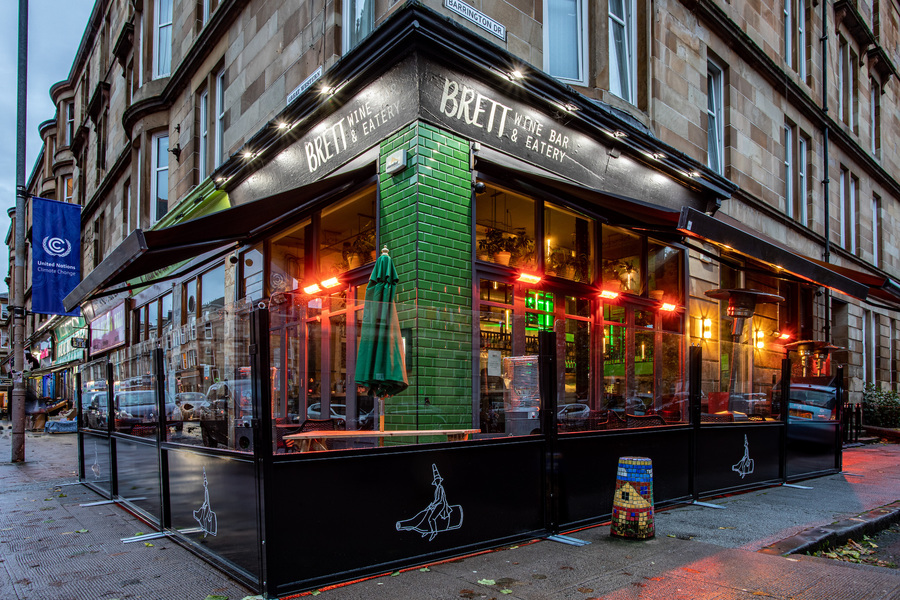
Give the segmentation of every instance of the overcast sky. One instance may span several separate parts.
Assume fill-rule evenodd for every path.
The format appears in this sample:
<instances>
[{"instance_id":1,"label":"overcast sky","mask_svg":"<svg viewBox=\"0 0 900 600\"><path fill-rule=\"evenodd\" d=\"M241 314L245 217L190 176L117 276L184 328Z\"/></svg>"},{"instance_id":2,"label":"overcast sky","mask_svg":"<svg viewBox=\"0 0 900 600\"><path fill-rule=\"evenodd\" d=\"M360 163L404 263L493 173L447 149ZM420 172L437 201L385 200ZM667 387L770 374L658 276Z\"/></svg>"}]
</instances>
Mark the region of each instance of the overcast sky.
<instances>
[{"instance_id":1,"label":"overcast sky","mask_svg":"<svg viewBox=\"0 0 900 600\"><path fill-rule=\"evenodd\" d=\"M54 83L67 79L95 0L28 0L29 31L28 35L27 108L26 181L30 177L41 146L38 124L55 117L55 108L50 99L49 90ZM0 0L0 94L0 143L4 150L0 152L0 238L4 240L11 227L7 211L15 206L17 123L17 102L18 0ZM0 252L0 291L6 291L6 285L2 281L8 272L8 249L4 246Z\"/></svg>"}]
</instances>

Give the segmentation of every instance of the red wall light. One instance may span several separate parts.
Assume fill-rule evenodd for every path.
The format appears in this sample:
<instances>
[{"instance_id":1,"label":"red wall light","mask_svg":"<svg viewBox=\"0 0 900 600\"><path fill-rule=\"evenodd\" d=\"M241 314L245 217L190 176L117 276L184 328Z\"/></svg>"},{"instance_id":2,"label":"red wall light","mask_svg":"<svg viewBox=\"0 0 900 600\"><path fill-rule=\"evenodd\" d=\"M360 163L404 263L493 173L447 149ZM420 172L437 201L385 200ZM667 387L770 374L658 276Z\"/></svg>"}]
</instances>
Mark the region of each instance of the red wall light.
<instances>
[{"instance_id":1,"label":"red wall light","mask_svg":"<svg viewBox=\"0 0 900 600\"><path fill-rule=\"evenodd\" d=\"M520 273L519 278L518 276L518 281L525 283L532 284L537 284L542 280L542 276L534 274L524 273Z\"/></svg>"},{"instance_id":2,"label":"red wall light","mask_svg":"<svg viewBox=\"0 0 900 600\"><path fill-rule=\"evenodd\" d=\"M606 290L602 290L599 294L601 298L608 299L613 300L611 299L616 299L619 295L619 293L614 291Z\"/></svg>"}]
</instances>

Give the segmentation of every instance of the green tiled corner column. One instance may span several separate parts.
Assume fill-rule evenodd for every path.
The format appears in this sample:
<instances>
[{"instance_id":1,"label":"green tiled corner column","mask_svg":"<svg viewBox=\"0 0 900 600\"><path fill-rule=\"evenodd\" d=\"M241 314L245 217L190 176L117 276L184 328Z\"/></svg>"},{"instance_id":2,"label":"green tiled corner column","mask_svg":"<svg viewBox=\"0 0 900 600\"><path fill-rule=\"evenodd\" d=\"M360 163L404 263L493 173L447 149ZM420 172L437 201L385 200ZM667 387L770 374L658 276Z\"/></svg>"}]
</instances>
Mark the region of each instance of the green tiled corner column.
<instances>
[{"instance_id":1,"label":"green tiled corner column","mask_svg":"<svg viewBox=\"0 0 900 600\"><path fill-rule=\"evenodd\" d=\"M400 279L396 301L400 310L400 327L411 334L412 349L407 348L410 389L386 401L386 429L472 428L472 422L472 197L469 144L466 140L421 122L417 122L383 142L380 149L379 182L381 208L380 217L380 244L388 247ZM407 149L407 168L393 175L383 173L386 157L399 149Z\"/></svg>"}]
</instances>

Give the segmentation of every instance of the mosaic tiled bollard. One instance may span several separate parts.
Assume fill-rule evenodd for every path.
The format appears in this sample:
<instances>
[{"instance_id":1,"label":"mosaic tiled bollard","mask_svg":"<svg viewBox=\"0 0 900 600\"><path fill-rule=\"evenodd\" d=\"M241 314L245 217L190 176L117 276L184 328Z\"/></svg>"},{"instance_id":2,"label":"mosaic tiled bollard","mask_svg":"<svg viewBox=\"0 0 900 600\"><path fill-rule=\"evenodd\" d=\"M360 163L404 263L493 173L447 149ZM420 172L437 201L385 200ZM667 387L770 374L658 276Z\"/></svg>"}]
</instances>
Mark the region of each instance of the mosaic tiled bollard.
<instances>
[{"instance_id":1,"label":"mosaic tiled bollard","mask_svg":"<svg viewBox=\"0 0 900 600\"><path fill-rule=\"evenodd\" d=\"M610 534L614 536L633 539L646 539L654 537L653 496L653 476L651 459L643 457L620 457L618 465Z\"/></svg>"}]
</instances>

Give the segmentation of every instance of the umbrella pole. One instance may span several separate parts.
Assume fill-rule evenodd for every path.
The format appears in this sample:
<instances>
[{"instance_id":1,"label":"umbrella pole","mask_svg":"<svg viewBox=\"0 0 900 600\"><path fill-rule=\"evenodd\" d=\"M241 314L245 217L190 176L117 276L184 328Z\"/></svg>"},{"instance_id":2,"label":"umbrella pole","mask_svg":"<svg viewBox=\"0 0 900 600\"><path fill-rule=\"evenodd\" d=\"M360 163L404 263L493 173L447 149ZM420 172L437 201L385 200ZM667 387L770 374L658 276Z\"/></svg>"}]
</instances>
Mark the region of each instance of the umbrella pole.
<instances>
[{"instance_id":1,"label":"umbrella pole","mask_svg":"<svg viewBox=\"0 0 900 600\"><path fill-rule=\"evenodd\" d=\"M385 431L384 416L384 401L383 397L378 396L376 399L378 405L379 425L379 431Z\"/></svg>"}]
</instances>

